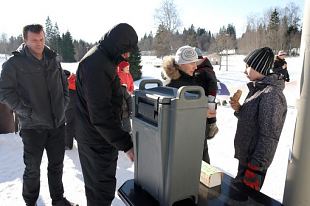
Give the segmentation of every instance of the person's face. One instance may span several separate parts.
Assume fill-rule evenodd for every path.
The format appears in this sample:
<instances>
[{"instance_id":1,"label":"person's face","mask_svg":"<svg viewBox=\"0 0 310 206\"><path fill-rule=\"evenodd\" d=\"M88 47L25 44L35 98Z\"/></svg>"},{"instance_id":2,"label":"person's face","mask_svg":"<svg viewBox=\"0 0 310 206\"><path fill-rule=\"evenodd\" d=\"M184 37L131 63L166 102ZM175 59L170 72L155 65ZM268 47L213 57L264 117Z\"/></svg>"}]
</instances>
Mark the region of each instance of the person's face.
<instances>
[{"instance_id":1,"label":"person's face","mask_svg":"<svg viewBox=\"0 0 310 206\"><path fill-rule=\"evenodd\" d=\"M277 56L281 59L285 59L286 55L282 54L284 55L282 55Z\"/></svg>"},{"instance_id":2,"label":"person's face","mask_svg":"<svg viewBox=\"0 0 310 206\"><path fill-rule=\"evenodd\" d=\"M43 53L45 42L45 36L43 31L39 32L41 33L36 33L28 31L26 39L25 38L25 43L32 53L36 56L41 56Z\"/></svg>"},{"instance_id":3,"label":"person's face","mask_svg":"<svg viewBox=\"0 0 310 206\"><path fill-rule=\"evenodd\" d=\"M129 73L129 66L127 66L123 68L123 72L128 73Z\"/></svg>"},{"instance_id":4,"label":"person's face","mask_svg":"<svg viewBox=\"0 0 310 206\"><path fill-rule=\"evenodd\" d=\"M193 76L194 72L197 68L197 66L196 62L191 62L193 63L183 64L179 65L181 70L187 74L191 76Z\"/></svg>"},{"instance_id":5,"label":"person's face","mask_svg":"<svg viewBox=\"0 0 310 206\"><path fill-rule=\"evenodd\" d=\"M247 64L246 67L246 69L244 73L246 74L248 79L251 81L261 80L264 76L264 75L258 72L251 67L250 68Z\"/></svg>"}]
</instances>

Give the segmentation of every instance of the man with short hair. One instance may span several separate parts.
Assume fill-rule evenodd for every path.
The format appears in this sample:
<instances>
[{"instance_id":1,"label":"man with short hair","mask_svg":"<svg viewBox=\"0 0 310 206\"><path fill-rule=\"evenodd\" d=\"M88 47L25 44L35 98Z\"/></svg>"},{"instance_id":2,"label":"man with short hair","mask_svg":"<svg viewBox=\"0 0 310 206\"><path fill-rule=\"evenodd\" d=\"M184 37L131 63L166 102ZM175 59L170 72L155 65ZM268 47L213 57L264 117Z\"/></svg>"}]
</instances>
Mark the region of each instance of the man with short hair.
<instances>
[{"instance_id":1,"label":"man with short hair","mask_svg":"<svg viewBox=\"0 0 310 206\"><path fill-rule=\"evenodd\" d=\"M36 24L32 24L23 27L23 34L24 42L2 66L0 81L0 102L7 104L18 116L21 129L20 133L24 146L24 153L23 155L25 167L23 178L23 197L27 206L35 206L38 198L40 189L40 166L44 149L45 149L48 159L48 178L50 194L53 206L64 206L75 205L62 196L64 192L62 180L65 143L65 109L68 104L69 100L67 81L62 69L56 53L45 46L45 35L42 25Z\"/></svg>"}]
</instances>

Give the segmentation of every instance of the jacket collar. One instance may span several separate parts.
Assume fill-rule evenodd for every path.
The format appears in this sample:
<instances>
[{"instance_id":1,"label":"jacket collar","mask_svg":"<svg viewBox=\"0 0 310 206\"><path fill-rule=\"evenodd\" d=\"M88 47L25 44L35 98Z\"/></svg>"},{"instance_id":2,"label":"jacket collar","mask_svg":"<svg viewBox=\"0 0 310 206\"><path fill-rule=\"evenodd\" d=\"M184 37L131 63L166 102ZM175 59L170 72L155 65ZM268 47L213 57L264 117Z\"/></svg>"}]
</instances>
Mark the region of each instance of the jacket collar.
<instances>
[{"instance_id":1,"label":"jacket collar","mask_svg":"<svg viewBox=\"0 0 310 206\"><path fill-rule=\"evenodd\" d=\"M28 56L29 54L30 53L28 48L25 43L22 43L16 50L11 53L15 56L21 55L24 56ZM57 56L56 52L55 52L49 48L49 47L45 45L43 52L45 57L48 59L51 59Z\"/></svg>"},{"instance_id":2,"label":"jacket collar","mask_svg":"<svg viewBox=\"0 0 310 206\"><path fill-rule=\"evenodd\" d=\"M267 76L266 76L262 79L258 81L254 81L247 84L249 90L263 90L267 85L273 86L283 91L285 87L285 82L283 78L280 75L276 74L271 74Z\"/></svg>"}]
</instances>

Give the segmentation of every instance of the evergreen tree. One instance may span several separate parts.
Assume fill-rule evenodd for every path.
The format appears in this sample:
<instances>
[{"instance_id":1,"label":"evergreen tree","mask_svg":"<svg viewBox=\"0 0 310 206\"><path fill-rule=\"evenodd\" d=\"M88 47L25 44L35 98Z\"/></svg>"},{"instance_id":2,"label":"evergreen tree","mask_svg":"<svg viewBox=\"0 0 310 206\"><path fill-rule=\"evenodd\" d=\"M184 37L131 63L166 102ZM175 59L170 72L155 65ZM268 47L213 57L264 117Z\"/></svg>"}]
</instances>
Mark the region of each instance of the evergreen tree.
<instances>
[{"instance_id":1,"label":"evergreen tree","mask_svg":"<svg viewBox=\"0 0 310 206\"><path fill-rule=\"evenodd\" d=\"M61 39L59 29L57 23L53 26L52 22L49 16L48 16L46 20L45 27L46 32L45 33L46 41L46 45L50 47L53 50L59 53L60 53L61 41Z\"/></svg>"},{"instance_id":2,"label":"evergreen tree","mask_svg":"<svg viewBox=\"0 0 310 206\"><path fill-rule=\"evenodd\" d=\"M136 50L130 53L130 57L129 57L128 61L130 64L130 72L132 76L134 81L137 80L141 79L142 73L141 68L142 70L142 66L140 65L141 61L141 53L139 49Z\"/></svg>"},{"instance_id":3,"label":"evergreen tree","mask_svg":"<svg viewBox=\"0 0 310 206\"><path fill-rule=\"evenodd\" d=\"M45 23L45 30L46 44L49 45L50 45L50 43L52 39L54 34L53 33L53 26L52 21L51 21L49 16L48 16Z\"/></svg>"},{"instance_id":4,"label":"evergreen tree","mask_svg":"<svg viewBox=\"0 0 310 206\"><path fill-rule=\"evenodd\" d=\"M281 41L278 38L278 33L280 25L280 21L279 14L277 10L278 9L274 9L274 10L270 16L268 27L268 40L269 40L268 44L271 48L276 49L280 48L281 47L279 42Z\"/></svg>"},{"instance_id":5,"label":"evergreen tree","mask_svg":"<svg viewBox=\"0 0 310 206\"><path fill-rule=\"evenodd\" d=\"M279 28L280 22L279 13L276 8L275 10L274 8L274 10L271 15L270 17L269 26L268 24L268 29L277 31Z\"/></svg>"},{"instance_id":6,"label":"evergreen tree","mask_svg":"<svg viewBox=\"0 0 310 206\"><path fill-rule=\"evenodd\" d=\"M71 34L68 30L65 34L62 34L62 41L60 53L62 57L64 62L74 62L76 61L74 57L75 54L73 42Z\"/></svg>"},{"instance_id":7,"label":"evergreen tree","mask_svg":"<svg viewBox=\"0 0 310 206\"><path fill-rule=\"evenodd\" d=\"M171 42L172 37L172 33L166 29L165 28L163 25L159 25L155 38L154 47L155 51L156 49L156 54L159 58L160 57L171 54L173 51L172 44L171 46L172 40Z\"/></svg>"}]
</instances>

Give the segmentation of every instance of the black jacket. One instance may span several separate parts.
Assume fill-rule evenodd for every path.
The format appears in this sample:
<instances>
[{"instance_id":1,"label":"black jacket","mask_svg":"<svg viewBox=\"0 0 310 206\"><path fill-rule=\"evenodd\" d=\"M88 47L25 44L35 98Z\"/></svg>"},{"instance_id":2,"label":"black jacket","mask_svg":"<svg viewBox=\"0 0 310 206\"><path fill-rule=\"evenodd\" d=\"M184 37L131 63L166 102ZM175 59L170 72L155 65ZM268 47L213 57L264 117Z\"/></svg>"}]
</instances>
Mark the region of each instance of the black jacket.
<instances>
[{"instance_id":1,"label":"black jacket","mask_svg":"<svg viewBox=\"0 0 310 206\"><path fill-rule=\"evenodd\" d=\"M132 113L133 101L132 97L127 90L127 87L122 85L121 88L123 97L122 112L121 117L122 119L129 118L131 117Z\"/></svg>"},{"instance_id":2,"label":"black jacket","mask_svg":"<svg viewBox=\"0 0 310 206\"><path fill-rule=\"evenodd\" d=\"M215 73L211 64L208 58L204 58L200 64L196 66L198 67L197 68L194 74L197 84L203 87L205 91L205 94L206 96L211 95L215 97L216 97L217 89L217 79Z\"/></svg>"},{"instance_id":3,"label":"black jacket","mask_svg":"<svg viewBox=\"0 0 310 206\"><path fill-rule=\"evenodd\" d=\"M65 109L69 102L69 98L67 80L64 74L55 52L54 52L47 47L46 46L43 53L44 57L42 61L40 61L34 57L23 43L3 65L2 68L0 80L0 102L7 104L7 105L19 115L20 124L22 129L50 129L59 127L65 123Z\"/></svg>"},{"instance_id":4,"label":"black jacket","mask_svg":"<svg viewBox=\"0 0 310 206\"><path fill-rule=\"evenodd\" d=\"M77 78L76 82L77 94L76 138L79 143L88 144L103 144L107 143L119 150L126 151L132 147L132 143L130 134L122 130L121 119L121 110L123 99L120 82L116 72L116 67L123 59L120 54L133 50L137 46L138 38L136 33L130 25L126 24L120 24L105 34L104 38L99 45L94 46L83 58L79 64L77 72Z\"/></svg>"},{"instance_id":5,"label":"black jacket","mask_svg":"<svg viewBox=\"0 0 310 206\"><path fill-rule=\"evenodd\" d=\"M275 73L280 74L284 76L285 81L289 82L290 80L289 74L287 68L285 69L282 68L283 65L288 63L284 60L286 59L280 59L277 55L276 58L274 62L274 66L273 71Z\"/></svg>"},{"instance_id":6,"label":"black jacket","mask_svg":"<svg viewBox=\"0 0 310 206\"><path fill-rule=\"evenodd\" d=\"M180 75L178 79L171 79L170 84L169 82L166 86L175 88L179 88L183 86L197 86L197 84L195 80L194 76L191 76L180 70L179 69L179 73Z\"/></svg>"}]
</instances>

